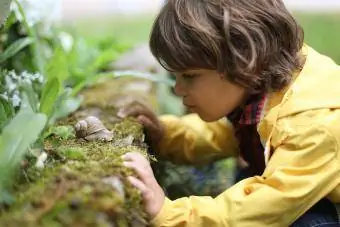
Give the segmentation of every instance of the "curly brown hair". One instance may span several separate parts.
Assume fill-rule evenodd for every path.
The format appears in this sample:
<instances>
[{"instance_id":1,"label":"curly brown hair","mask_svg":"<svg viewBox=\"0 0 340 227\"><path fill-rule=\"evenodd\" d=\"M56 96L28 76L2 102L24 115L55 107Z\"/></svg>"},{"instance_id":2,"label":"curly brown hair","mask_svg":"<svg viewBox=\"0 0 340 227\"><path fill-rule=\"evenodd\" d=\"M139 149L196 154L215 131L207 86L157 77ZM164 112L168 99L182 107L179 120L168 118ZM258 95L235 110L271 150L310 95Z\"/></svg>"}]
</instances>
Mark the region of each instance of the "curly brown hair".
<instances>
[{"instance_id":1,"label":"curly brown hair","mask_svg":"<svg viewBox=\"0 0 340 227\"><path fill-rule=\"evenodd\" d=\"M169 0L161 10L154 23L150 38L150 43L151 52L164 68L172 72L181 72L192 69L207 69L216 70L226 76L228 80L253 92L267 92L279 90L286 86L290 81L294 72L301 69L304 61L301 53L304 37L304 32L286 8L282 0Z\"/></svg>"}]
</instances>

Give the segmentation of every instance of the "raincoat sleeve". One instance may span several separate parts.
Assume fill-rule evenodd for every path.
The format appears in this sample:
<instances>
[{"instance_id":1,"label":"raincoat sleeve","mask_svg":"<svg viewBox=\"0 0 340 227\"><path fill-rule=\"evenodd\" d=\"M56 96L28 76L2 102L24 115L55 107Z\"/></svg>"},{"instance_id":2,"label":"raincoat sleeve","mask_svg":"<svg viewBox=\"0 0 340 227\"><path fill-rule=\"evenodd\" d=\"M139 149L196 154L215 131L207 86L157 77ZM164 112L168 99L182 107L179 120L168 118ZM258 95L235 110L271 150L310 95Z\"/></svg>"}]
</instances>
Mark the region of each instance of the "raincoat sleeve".
<instances>
[{"instance_id":1,"label":"raincoat sleeve","mask_svg":"<svg viewBox=\"0 0 340 227\"><path fill-rule=\"evenodd\" d=\"M152 221L153 226L172 227L218 227L259 227L263 226L276 227L288 226L317 202L328 195L339 183L339 167L338 142L339 128L333 131L323 124L310 124L310 120L306 124L300 118L291 121L283 122L284 127L278 130L272 137L273 154L262 176L257 176L246 179L233 186L215 198L194 196L187 198L182 198L172 201L167 198L162 209ZM330 125L335 122L328 119Z\"/></svg>"},{"instance_id":2,"label":"raincoat sleeve","mask_svg":"<svg viewBox=\"0 0 340 227\"><path fill-rule=\"evenodd\" d=\"M190 114L183 117L178 117L171 115L160 116L161 121L165 126L165 134L158 147L157 154L176 163L204 164L218 158L233 156L236 156L238 152L238 146L234 134L232 124L225 118L215 122L209 123L203 121L195 114Z\"/></svg>"}]
</instances>

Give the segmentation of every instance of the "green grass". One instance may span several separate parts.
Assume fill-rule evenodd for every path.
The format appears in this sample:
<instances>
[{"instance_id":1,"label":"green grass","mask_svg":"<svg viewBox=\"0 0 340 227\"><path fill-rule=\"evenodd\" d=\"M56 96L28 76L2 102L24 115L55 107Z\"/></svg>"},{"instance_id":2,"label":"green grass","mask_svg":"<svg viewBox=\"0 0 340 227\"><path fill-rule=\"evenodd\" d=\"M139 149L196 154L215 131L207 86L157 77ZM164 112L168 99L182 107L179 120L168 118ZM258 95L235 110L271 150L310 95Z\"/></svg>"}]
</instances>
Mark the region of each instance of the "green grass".
<instances>
[{"instance_id":1,"label":"green grass","mask_svg":"<svg viewBox=\"0 0 340 227\"><path fill-rule=\"evenodd\" d=\"M305 40L307 44L311 46L318 51L329 56L335 60L336 62L340 64L340 13L326 14L316 14L296 13L293 14L304 29L305 33Z\"/></svg>"}]
</instances>

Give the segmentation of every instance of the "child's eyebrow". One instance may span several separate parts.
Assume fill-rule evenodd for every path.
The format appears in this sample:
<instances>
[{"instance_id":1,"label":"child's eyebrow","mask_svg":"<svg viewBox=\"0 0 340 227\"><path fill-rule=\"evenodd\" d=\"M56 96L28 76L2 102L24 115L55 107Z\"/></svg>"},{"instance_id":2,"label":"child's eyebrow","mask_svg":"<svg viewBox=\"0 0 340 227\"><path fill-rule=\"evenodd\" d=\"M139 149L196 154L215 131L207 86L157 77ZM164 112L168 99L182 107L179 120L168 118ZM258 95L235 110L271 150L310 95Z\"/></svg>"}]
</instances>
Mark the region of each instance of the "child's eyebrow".
<instances>
[{"instance_id":1,"label":"child's eyebrow","mask_svg":"<svg viewBox=\"0 0 340 227\"><path fill-rule=\"evenodd\" d=\"M197 76L200 74L193 72L189 73L182 73L181 76L184 77L192 77Z\"/></svg>"}]
</instances>

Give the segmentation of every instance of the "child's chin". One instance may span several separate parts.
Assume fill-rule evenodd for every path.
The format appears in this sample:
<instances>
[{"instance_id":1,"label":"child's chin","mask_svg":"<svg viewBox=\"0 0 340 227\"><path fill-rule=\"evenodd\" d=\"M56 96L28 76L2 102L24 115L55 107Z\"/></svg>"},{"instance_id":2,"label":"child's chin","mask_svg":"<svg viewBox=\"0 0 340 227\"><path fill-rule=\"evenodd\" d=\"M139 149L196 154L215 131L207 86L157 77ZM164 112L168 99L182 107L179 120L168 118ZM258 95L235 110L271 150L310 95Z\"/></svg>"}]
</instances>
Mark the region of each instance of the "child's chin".
<instances>
[{"instance_id":1,"label":"child's chin","mask_svg":"<svg viewBox=\"0 0 340 227\"><path fill-rule=\"evenodd\" d=\"M198 111L197 113L198 115L203 121L208 122L212 122L216 121L220 119L220 117L218 117L210 115L204 114L200 114Z\"/></svg>"}]
</instances>

